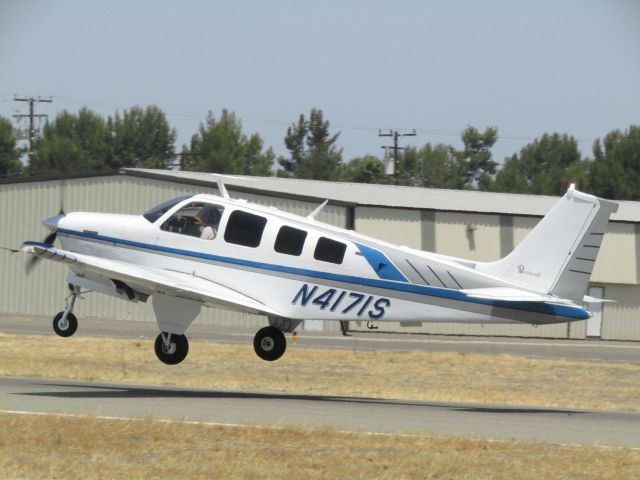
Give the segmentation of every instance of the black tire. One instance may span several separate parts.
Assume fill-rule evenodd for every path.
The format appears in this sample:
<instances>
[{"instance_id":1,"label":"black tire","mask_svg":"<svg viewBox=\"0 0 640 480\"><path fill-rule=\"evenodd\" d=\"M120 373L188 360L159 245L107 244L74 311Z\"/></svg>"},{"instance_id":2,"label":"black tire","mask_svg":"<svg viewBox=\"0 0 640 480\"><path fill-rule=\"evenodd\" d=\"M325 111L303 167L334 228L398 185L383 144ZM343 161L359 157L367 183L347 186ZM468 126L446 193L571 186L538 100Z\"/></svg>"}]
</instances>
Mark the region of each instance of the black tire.
<instances>
[{"instance_id":1,"label":"black tire","mask_svg":"<svg viewBox=\"0 0 640 480\"><path fill-rule=\"evenodd\" d=\"M78 322L76 317L73 313L69 313L66 318L66 322L64 324L60 321L65 313L61 311L54 317L53 322L53 328L56 334L62 337L69 337L73 335L77 330L78 326Z\"/></svg>"},{"instance_id":2,"label":"black tire","mask_svg":"<svg viewBox=\"0 0 640 480\"><path fill-rule=\"evenodd\" d=\"M162 333L156 338L155 345L155 352L159 360L168 365L175 365L181 363L186 357L189 350L189 346L187 338L185 335L180 335L172 334L170 341L169 348L165 348L165 346Z\"/></svg>"},{"instance_id":3,"label":"black tire","mask_svg":"<svg viewBox=\"0 0 640 480\"><path fill-rule=\"evenodd\" d=\"M272 326L268 326L261 329L257 332L254 338L254 349L257 355L264 360L269 361L274 361L281 357L285 352L287 344L284 334L278 329Z\"/></svg>"}]
</instances>

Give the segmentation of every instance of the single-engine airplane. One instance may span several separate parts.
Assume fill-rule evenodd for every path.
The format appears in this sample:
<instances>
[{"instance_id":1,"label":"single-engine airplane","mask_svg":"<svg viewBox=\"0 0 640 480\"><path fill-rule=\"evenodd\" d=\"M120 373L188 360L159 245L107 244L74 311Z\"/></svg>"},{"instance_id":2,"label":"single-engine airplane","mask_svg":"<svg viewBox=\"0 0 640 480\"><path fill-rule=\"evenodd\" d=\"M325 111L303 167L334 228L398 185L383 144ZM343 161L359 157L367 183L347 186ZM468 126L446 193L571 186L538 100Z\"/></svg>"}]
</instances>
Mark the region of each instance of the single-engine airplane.
<instances>
[{"instance_id":1,"label":"single-engine airplane","mask_svg":"<svg viewBox=\"0 0 640 480\"><path fill-rule=\"evenodd\" d=\"M73 335L79 325L72 309L82 288L134 302L151 300L160 333L155 342L155 354L165 364L178 364L186 358L189 346L185 332L205 305L267 315L269 325L256 332L253 348L259 357L270 362L283 356L287 345L284 333L291 333L305 318L332 321L391 321L553 324L587 319L590 315L583 303L600 301L585 295L611 212L617 212L617 203L580 192L571 185L566 193L516 248L504 258L491 262L477 262L398 246L317 221L315 217L326 202L304 217L230 198L220 175L217 179L220 195L196 194L167 201L138 216L97 213L67 213L48 218L42 223L52 231L44 242L25 241L21 250L33 255L67 264L69 270L67 278L71 294L64 310L55 315L52 328L62 337Z\"/></svg>"}]
</instances>

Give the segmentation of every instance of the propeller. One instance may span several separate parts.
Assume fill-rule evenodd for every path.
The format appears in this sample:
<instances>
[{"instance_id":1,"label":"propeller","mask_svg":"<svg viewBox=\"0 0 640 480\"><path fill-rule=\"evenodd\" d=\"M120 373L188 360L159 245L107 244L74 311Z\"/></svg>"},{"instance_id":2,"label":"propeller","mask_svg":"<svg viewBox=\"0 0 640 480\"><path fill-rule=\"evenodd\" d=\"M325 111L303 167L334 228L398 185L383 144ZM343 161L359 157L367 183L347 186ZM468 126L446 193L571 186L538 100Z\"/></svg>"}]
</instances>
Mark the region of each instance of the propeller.
<instances>
[{"instance_id":1,"label":"propeller","mask_svg":"<svg viewBox=\"0 0 640 480\"><path fill-rule=\"evenodd\" d=\"M46 219L42 223L53 230L44 238L42 243L51 246L53 245L57 237L58 230L57 225L60 219L65 216L65 213L63 205L64 201L65 181L62 179L60 186L60 208L57 215ZM25 262L25 271L28 275L41 258L37 256L32 256Z\"/></svg>"}]
</instances>

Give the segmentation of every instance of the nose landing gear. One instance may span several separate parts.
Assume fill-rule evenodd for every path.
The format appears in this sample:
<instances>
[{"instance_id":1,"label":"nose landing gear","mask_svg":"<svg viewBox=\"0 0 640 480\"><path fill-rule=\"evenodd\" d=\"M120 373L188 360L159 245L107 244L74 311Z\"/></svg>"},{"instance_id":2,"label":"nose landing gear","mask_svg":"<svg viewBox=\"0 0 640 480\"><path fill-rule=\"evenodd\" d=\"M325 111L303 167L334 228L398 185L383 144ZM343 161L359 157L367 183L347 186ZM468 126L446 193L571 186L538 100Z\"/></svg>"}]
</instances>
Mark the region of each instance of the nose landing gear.
<instances>
[{"instance_id":1,"label":"nose landing gear","mask_svg":"<svg viewBox=\"0 0 640 480\"><path fill-rule=\"evenodd\" d=\"M53 323L53 328L56 334L62 337L70 337L77 331L78 325L78 321L76 317L73 313L73 309L77 298L80 294L80 287L73 285L69 285L71 292L70 296L65 301L65 309L54 316Z\"/></svg>"}]
</instances>

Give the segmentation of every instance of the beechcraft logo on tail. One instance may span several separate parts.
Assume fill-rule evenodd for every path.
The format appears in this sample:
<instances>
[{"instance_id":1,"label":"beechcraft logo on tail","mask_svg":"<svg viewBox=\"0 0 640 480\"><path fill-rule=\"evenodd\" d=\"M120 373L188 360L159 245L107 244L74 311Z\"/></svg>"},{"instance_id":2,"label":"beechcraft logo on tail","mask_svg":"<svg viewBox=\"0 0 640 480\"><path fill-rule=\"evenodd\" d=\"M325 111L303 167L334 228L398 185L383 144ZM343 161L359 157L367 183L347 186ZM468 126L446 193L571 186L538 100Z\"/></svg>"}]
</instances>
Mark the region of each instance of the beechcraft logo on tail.
<instances>
[{"instance_id":1,"label":"beechcraft logo on tail","mask_svg":"<svg viewBox=\"0 0 640 480\"><path fill-rule=\"evenodd\" d=\"M527 270L525 266L521 264L520 263L517 267L519 273L535 277L539 277L541 276L541 272L533 272L529 270Z\"/></svg>"},{"instance_id":2,"label":"beechcraft logo on tail","mask_svg":"<svg viewBox=\"0 0 640 480\"><path fill-rule=\"evenodd\" d=\"M303 307L314 306L322 310L328 310L331 312L338 312L345 315L354 312L358 317L362 317L366 313L369 318L373 320L378 320L384 317L386 311L391 305L390 299L361 293L331 288L325 290L321 290L316 286L311 287L304 283L293 299L291 304L295 305L299 304Z\"/></svg>"}]
</instances>

